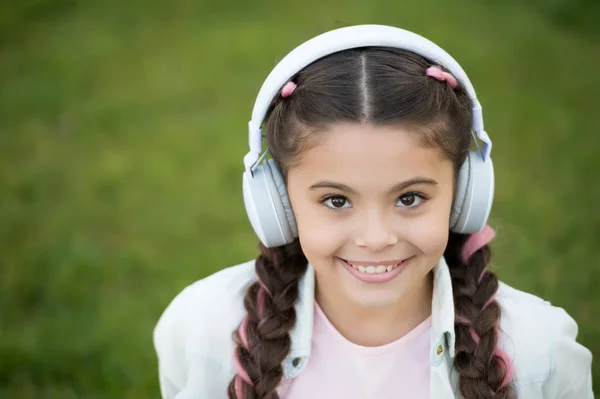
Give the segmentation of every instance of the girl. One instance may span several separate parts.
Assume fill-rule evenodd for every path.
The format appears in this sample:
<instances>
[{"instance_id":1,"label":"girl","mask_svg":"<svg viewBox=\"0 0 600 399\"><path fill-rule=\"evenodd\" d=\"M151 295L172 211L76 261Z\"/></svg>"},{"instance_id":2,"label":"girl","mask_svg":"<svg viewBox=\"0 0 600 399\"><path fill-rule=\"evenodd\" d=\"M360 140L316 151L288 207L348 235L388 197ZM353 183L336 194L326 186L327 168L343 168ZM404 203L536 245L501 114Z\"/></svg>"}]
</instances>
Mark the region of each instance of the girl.
<instances>
[{"instance_id":1,"label":"girl","mask_svg":"<svg viewBox=\"0 0 600 399\"><path fill-rule=\"evenodd\" d=\"M483 129L481 108L470 83L460 66L438 46L420 36L392 27L366 25L338 29L316 37L294 50L276 66L259 93L250 124L250 153L245 157L244 196L250 220L260 240L260 253L254 261L227 268L186 288L169 305L156 327L154 338L159 361L161 391L164 398L310 399L487 398L593 398L591 379L591 353L576 342L577 324L564 310L501 283L488 267L493 230L486 224L493 196L493 171L490 156L491 142ZM272 158L260 165L263 118L268 148ZM477 152L469 150L475 133L483 143Z\"/></svg>"}]
</instances>

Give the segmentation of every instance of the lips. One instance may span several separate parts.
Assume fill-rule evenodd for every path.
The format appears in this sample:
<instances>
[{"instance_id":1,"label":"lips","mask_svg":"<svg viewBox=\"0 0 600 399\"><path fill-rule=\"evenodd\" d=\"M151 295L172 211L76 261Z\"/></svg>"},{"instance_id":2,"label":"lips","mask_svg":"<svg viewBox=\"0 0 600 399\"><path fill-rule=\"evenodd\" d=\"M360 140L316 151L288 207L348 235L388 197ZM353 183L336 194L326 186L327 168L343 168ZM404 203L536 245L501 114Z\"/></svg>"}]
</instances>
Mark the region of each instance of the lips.
<instances>
[{"instance_id":1,"label":"lips","mask_svg":"<svg viewBox=\"0 0 600 399\"><path fill-rule=\"evenodd\" d=\"M366 267L367 266L372 266L385 265L383 266L395 265L399 264L405 260L407 259L400 259L384 261L362 261L339 258L350 264L358 266L361 265Z\"/></svg>"},{"instance_id":2,"label":"lips","mask_svg":"<svg viewBox=\"0 0 600 399\"><path fill-rule=\"evenodd\" d=\"M413 257L411 257L403 260L383 261L362 261L346 260L341 258L337 258L338 260L345 268L352 275L361 281L368 283L380 283L390 281L400 274Z\"/></svg>"}]
</instances>

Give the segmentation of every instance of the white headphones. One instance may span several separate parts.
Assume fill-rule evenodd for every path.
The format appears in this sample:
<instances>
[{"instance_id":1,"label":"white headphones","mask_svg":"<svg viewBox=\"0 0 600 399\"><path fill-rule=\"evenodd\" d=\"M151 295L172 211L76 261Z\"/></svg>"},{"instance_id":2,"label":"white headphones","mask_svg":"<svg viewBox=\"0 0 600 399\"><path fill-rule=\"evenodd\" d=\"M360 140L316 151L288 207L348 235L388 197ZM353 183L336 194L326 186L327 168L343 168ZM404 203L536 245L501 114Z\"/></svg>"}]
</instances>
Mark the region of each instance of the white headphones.
<instances>
[{"instance_id":1,"label":"white headphones","mask_svg":"<svg viewBox=\"0 0 600 399\"><path fill-rule=\"evenodd\" d=\"M282 173L272 158L258 166L261 159L263 137L261 127L269 106L273 99L293 76L308 65L327 55L347 49L371 46L393 47L414 52L446 67L454 77L464 85L473 102L473 115L472 130L482 142L482 146L476 152L472 150L459 171L450 224L451 231L459 233L474 233L482 230L488 219L494 195L494 171L490 155L492 143L484 129L481 105L477 99L472 85L460 65L444 50L432 42L414 33L394 27L378 25L360 25L336 29L317 36L298 46L279 62L269 75L259 91L249 123L249 153L244 157L243 190L245 206L252 226L262 243L267 247L274 247L292 243L298 235L296 221L290 204Z\"/></svg>"}]
</instances>

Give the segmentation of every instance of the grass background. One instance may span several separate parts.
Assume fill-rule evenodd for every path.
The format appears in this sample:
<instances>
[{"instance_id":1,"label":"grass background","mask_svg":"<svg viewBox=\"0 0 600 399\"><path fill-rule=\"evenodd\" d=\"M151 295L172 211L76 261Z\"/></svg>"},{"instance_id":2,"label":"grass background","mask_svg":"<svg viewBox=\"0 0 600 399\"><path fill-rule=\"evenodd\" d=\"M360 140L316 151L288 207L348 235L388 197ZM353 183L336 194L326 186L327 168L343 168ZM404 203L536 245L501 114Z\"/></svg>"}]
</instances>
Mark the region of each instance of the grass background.
<instances>
[{"instance_id":1,"label":"grass background","mask_svg":"<svg viewBox=\"0 0 600 399\"><path fill-rule=\"evenodd\" d=\"M600 51L599 4L592 0L479 1L471 0L400 2L370 0L281 2L269 0L189 0L165 1L21 0L0 4L0 394L2 398L155 398L159 396L151 330L165 306L184 286L224 267L255 257L255 240L244 211L241 190L242 157L247 151L246 125L256 93L271 67L294 46L321 32L348 24L375 23L396 25L425 35L450 51L470 74L484 106L487 130L493 138L497 188L491 223L498 228L494 264L504 282L541 296L566 309L580 323L579 341L600 354L600 252L597 242L600 235L599 133L597 129ZM594 366L594 386L600 390L600 368Z\"/></svg>"}]
</instances>

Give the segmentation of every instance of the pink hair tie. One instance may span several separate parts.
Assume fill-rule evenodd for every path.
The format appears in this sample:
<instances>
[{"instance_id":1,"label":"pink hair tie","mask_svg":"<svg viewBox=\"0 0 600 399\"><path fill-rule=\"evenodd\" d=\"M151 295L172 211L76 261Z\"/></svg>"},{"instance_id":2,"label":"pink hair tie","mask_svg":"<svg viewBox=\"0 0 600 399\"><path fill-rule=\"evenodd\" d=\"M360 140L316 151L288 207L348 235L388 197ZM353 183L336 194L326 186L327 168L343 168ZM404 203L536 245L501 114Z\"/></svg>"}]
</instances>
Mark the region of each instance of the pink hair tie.
<instances>
[{"instance_id":1,"label":"pink hair tie","mask_svg":"<svg viewBox=\"0 0 600 399\"><path fill-rule=\"evenodd\" d=\"M297 86L294 82L290 81L286 83L282 89L281 94L283 98L290 96L296 88Z\"/></svg>"},{"instance_id":2,"label":"pink hair tie","mask_svg":"<svg viewBox=\"0 0 600 399\"><path fill-rule=\"evenodd\" d=\"M457 87L457 81L455 77L451 74L442 70L439 66L430 66L426 71L426 75L433 77L440 81L446 81L449 85L453 89Z\"/></svg>"}]
</instances>

